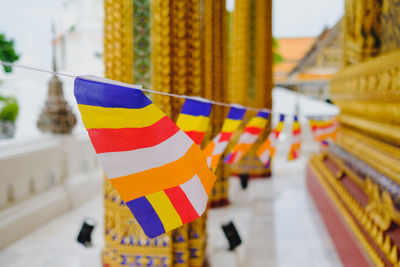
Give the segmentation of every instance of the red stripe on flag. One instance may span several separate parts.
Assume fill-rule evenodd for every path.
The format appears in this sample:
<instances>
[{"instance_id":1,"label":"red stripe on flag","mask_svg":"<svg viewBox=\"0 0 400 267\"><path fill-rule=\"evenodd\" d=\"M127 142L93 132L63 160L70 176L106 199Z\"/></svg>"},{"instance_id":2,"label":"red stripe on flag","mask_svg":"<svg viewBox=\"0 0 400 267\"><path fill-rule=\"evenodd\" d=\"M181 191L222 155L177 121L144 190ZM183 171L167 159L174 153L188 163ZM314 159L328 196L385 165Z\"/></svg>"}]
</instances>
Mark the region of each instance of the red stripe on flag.
<instances>
[{"instance_id":1,"label":"red stripe on flag","mask_svg":"<svg viewBox=\"0 0 400 267\"><path fill-rule=\"evenodd\" d=\"M164 191L170 200L172 204L181 218L183 224L190 222L194 220L199 217L199 216L196 211L191 204L185 193L183 191L179 186L171 188L164 190Z\"/></svg>"},{"instance_id":2,"label":"red stripe on flag","mask_svg":"<svg viewBox=\"0 0 400 267\"><path fill-rule=\"evenodd\" d=\"M219 137L219 142L229 141L233 133L231 132L229 133L225 132L221 132L220 139Z\"/></svg>"},{"instance_id":3,"label":"red stripe on flag","mask_svg":"<svg viewBox=\"0 0 400 267\"><path fill-rule=\"evenodd\" d=\"M254 127L246 127L244 131L249 133L252 134L259 134L261 133L263 129L262 128Z\"/></svg>"},{"instance_id":4,"label":"red stripe on flag","mask_svg":"<svg viewBox=\"0 0 400 267\"><path fill-rule=\"evenodd\" d=\"M127 128L113 129L109 128L95 129L87 129L92 143L97 153L127 151L154 146L161 143L175 134L179 129L166 115L157 122L150 126L141 128Z\"/></svg>"},{"instance_id":5,"label":"red stripe on flag","mask_svg":"<svg viewBox=\"0 0 400 267\"><path fill-rule=\"evenodd\" d=\"M200 145L202 141L205 134L205 132L191 131L185 131L186 134L198 145Z\"/></svg>"}]
</instances>

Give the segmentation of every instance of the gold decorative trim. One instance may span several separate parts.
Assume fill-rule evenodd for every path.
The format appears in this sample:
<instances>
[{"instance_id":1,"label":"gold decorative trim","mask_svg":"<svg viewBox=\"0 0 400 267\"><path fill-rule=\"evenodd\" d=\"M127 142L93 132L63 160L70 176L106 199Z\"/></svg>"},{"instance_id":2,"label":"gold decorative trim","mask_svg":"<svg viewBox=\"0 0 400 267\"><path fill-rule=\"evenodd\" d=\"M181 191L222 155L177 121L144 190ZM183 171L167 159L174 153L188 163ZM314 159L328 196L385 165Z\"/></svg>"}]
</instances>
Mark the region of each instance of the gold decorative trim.
<instances>
[{"instance_id":1,"label":"gold decorative trim","mask_svg":"<svg viewBox=\"0 0 400 267\"><path fill-rule=\"evenodd\" d=\"M392 102L400 102L400 51L396 51L385 55L382 55L364 62L344 68L332 77L330 94L335 103L336 100L364 100Z\"/></svg>"},{"instance_id":2,"label":"gold decorative trim","mask_svg":"<svg viewBox=\"0 0 400 267\"><path fill-rule=\"evenodd\" d=\"M377 147L371 145L376 142L363 143L368 138L363 138L361 139L356 136L352 136L348 131L343 131L338 134L336 143L342 148L368 164L380 172L384 174L398 184L400 184L400 159L395 157L385 152L389 150L389 146L381 146L387 150L383 152Z\"/></svg>"},{"instance_id":3,"label":"gold decorative trim","mask_svg":"<svg viewBox=\"0 0 400 267\"><path fill-rule=\"evenodd\" d=\"M340 171L336 176L337 179L339 179L343 177L345 173L355 184L357 184L363 190L365 185L363 180L350 168L339 158L329 152L327 152L326 156L337 166L339 167Z\"/></svg>"},{"instance_id":4,"label":"gold decorative trim","mask_svg":"<svg viewBox=\"0 0 400 267\"><path fill-rule=\"evenodd\" d=\"M375 225L368 217L368 216L361 206L331 173L329 170L317 156L313 155L310 161L310 166L316 176L325 190L325 191L338 209L349 227L369 257L370 260L377 266L384 266L384 262L364 234L346 207L347 206L361 224L367 231L369 234L374 228L375 236L370 235L375 239L378 235L378 230L380 236L382 232L373 227Z\"/></svg>"},{"instance_id":5,"label":"gold decorative trim","mask_svg":"<svg viewBox=\"0 0 400 267\"><path fill-rule=\"evenodd\" d=\"M339 116L339 122L344 125L350 127L359 129L363 132L368 133L381 139L400 146L400 126L396 125L379 122L373 121L367 119L356 117L357 116L345 115L344 114Z\"/></svg>"},{"instance_id":6,"label":"gold decorative trim","mask_svg":"<svg viewBox=\"0 0 400 267\"><path fill-rule=\"evenodd\" d=\"M389 156L393 157L399 160L400 160L400 149L396 146L391 145L381 141L377 140L366 135L346 127L341 127L340 130L340 135L347 136L366 144L368 146L376 150L384 153Z\"/></svg>"}]
</instances>

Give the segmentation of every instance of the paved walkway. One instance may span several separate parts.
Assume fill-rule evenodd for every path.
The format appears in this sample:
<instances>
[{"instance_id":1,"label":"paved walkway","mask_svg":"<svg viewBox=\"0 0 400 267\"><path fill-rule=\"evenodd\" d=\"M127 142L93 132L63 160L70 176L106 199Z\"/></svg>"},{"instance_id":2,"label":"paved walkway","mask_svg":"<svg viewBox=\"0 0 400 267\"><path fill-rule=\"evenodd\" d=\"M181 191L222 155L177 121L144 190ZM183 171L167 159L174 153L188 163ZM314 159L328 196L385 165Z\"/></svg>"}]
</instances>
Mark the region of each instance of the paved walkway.
<instances>
[{"instance_id":1,"label":"paved walkway","mask_svg":"<svg viewBox=\"0 0 400 267\"><path fill-rule=\"evenodd\" d=\"M270 179L251 180L245 192L240 188L239 180L231 177L230 184L230 198L232 203L231 207L212 210L209 214L210 219L209 228L210 236L209 251L220 251L211 257L212 261L217 266L225 266L220 263L234 257L238 263L236 266L254 267L258 266L335 267L342 266L334 247L310 195L308 193L305 183L304 170L306 163L306 158L301 158L296 162L287 162L283 155L277 155L274 167L274 176ZM244 241L234 256L224 252L229 245L223 238L219 225L232 219Z\"/></svg>"},{"instance_id":2,"label":"paved walkway","mask_svg":"<svg viewBox=\"0 0 400 267\"><path fill-rule=\"evenodd\" d=\"M209 214L208 230L209 234L208 250L212 266L293 266L300 267L305 266L332 267L341 266L338 256L321 220L314 204L306 189L305 184L304 170L306 161L305 157L296 162L287 163L285 155L278 152L274 165L274 175L272 179L251 180L246 191L241 190L238 179L231 177L230 186L230 194L232 203L229 207L211 210ZM100 191L98 196L81 207L63 215L31 233L0 252L0 265L6 267L32 266L39 267L61 267L100 266L100 253L103 242L103 206ZM83 220L87 216L91 216L99 222L94 233L94 247L89 250L74 242ZM239 247L235 253L227 252L228 244L219 225L230 220L234 222L243 240L243 245Z\"/></svg>"}]
</instances>

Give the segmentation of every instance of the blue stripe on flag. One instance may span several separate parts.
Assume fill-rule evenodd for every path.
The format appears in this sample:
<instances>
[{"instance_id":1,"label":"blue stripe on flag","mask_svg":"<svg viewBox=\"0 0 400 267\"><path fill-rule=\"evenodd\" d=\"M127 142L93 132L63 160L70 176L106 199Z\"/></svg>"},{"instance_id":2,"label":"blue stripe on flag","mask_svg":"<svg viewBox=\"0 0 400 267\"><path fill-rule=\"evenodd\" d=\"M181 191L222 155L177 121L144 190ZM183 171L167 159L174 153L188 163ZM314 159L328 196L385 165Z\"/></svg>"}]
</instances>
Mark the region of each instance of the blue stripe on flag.
<instances>
[{"instance_id":1,"label":"blue stripe on flag","mask_svg":"<svg viewBox=\"0 0 400 267\"><path fill-rule=\"evenodd\" d=\"M141 197L127 202L125 203L134 215L136 219L148 237L153 238L161 234L165 233L164 227L159 217L150 203L145 197Z\"/></svg>"},{"instance_id":2,"label":"blue stripe on flag","mask_svg":"<svg viewBox=\"0 0 400 267\"><path fill-rule=\"evenodd\" d=\"M139 109L147 106L153 103L144 95L142 91L135 89L127 87L111 84L88 80L80 78L75 79L74 93L77 100L78 104L90 105L95 106L105 107L122 108L128 108Z\"/></svg>"},{"instance_id":3,"label":"blue stripe on flag","mask_svg":"<svg viewBox=\"0 0 400 267\"><path fill-rule=\"evenodd\" d=\"M246 112L246 110L247 109L234 107L232 106L229 111L228 118L234 120L242 120Z\"/></svg>"},{"instance_id":4,"label":"blue stripe on flag","mask_svg":"<svg viewBox=\"0 0 400 267\"><path fill-rule=\"evenodd\" d=\"M270 114L269 112L263 111L259 111L257 115L255 116L260 117L262 117L266 119L268 119Z\"/></svg>"},{"instance_id":5,"label":"blue stripe on flag","mask_svg":"<svg viewBox=\"0 0 400 267\"><path fill-rule=\"evenodd\" d=\"M282 121L280 122L284 121L285 117L285 115L283 114L279 114L279 121Z\"/></svg>"},{"instance_id":6,"label":"blue stripe on flag","mask_svg":"<svg viewBox=\"0 0 400 267\"><path fill-rule=\"evenodd\" d=\"M196 116L204 116L209 117L211 110L212 105L213 104L209 103L188 98L187 98L182 108L181 113L184 114Z\"/></svg>"}]
</instances>

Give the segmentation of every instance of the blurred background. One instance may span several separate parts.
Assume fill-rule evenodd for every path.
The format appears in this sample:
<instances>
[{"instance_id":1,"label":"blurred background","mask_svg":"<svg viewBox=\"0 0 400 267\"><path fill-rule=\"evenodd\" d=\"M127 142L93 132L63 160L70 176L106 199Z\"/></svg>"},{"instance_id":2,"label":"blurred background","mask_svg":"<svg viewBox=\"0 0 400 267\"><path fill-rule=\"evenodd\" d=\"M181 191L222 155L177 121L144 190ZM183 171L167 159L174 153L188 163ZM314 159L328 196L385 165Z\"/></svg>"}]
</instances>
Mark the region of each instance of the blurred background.
<instances>
[{"instance_id":1,"label":"blurred background","mask_svg":"<svg viewBox=\"0 0 400 267\"><path fill-rule=\"evenodd\" d=\"M200 0L45 0L38 1L0 1L3 14L0 18L0 60L22 66L0 66L0 262L2 266L312 266L398 266L399 225L400 151L400 0L230 0L222 1ZM73 93L74 75L96 75L169 93L201 96L213 100L273 110L271 121L259 141L239 163L229 167L220 163L217 172L218 179L210 196L210 207L206 215L184 227L151 240L146 237L111 185L106 181L82 122ZM279 114L287 114L272 167L265 168L257 158L256 149L277 124ZM301 154L295 161L287 160L292 140L293 115L298 115L302 131ZM167 96L149 95L155 104L175 120L183 104ZM202 148L218 133L228 109L215 106ZM336 121L339 126L327 147L316 136L315 127ZM232 221L242 241L237 248L230 250L233 241L226 237L221 227ZM56 72L60 75L27 69L23 66ZM239 139L239 132L232 143Z\"/></svg>"}]
</instances>

